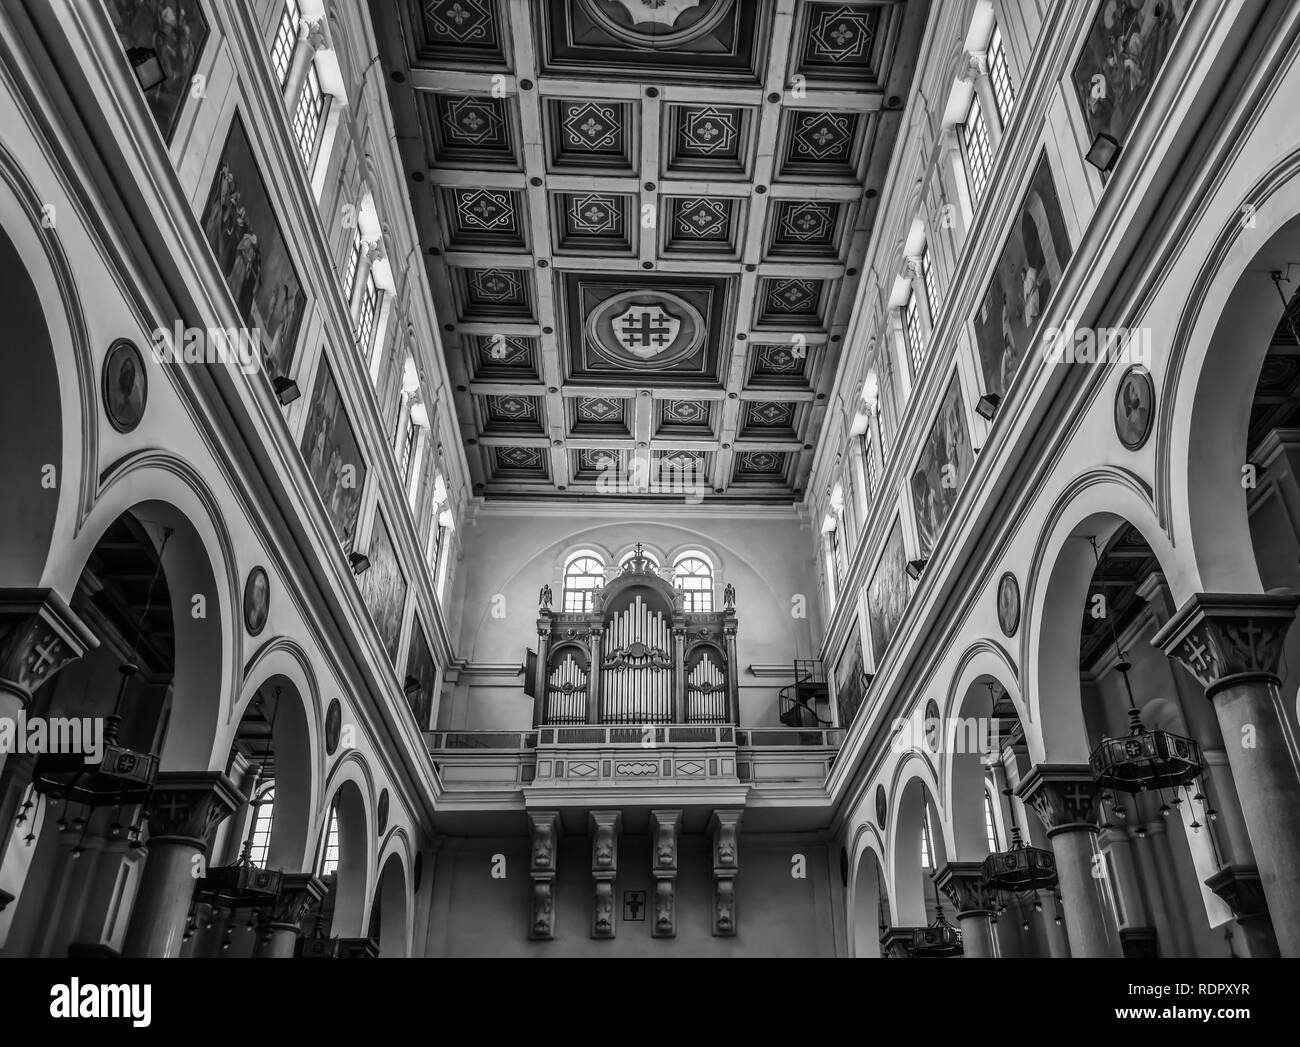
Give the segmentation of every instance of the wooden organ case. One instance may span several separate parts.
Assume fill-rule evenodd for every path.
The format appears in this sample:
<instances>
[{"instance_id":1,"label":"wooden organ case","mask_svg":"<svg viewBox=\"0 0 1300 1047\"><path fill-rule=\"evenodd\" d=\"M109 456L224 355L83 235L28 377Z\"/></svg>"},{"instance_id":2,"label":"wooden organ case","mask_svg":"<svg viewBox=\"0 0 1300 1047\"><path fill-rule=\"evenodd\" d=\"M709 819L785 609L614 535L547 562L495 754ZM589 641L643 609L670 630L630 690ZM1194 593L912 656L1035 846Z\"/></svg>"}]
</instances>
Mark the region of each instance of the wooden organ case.
<instances>
[{"instance_id":1,"label":"wooden organ case","mask_svg":"<svg viewBox=\"0 0 1300 1047\"><path fill-rule=\"evenodd\" d=\"M535 701L534 726L551 725L738 724L738 696L734 588L726 586L723 610L697 612L685 610L686 594L664 579L639 545L620 572L593 592L589 612L553 611L549 586L543 589L538 621L539 646L530 682Z\"/></svg>"}]
</instances>

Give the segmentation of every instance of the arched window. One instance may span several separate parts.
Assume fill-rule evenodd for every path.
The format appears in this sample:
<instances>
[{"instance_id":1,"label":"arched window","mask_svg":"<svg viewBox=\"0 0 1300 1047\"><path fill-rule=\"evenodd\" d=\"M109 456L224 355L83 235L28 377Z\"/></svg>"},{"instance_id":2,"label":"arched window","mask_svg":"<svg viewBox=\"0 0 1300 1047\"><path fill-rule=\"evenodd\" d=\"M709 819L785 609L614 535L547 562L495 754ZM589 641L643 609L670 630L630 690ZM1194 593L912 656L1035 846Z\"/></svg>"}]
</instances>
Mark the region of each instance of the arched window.
<instances>
[{"instance_id":1,"label":"arched window","mask_svg":"<svg viewBox=\"0 0 1300 1047\"><path fill-rule=\"evenodd\" d=\"M711 612L713 608L713 570L710 562L698 553L689 553L677 558L674 574L674 586L686 593L685 610L689 612Z\"/></svg>"},{"instance_id":2,"label":"arched window","mask_svg":"<svg viewBox=\"0 0 1300 1047\"><path fill-rule=\"evenodd\" d=\"M986 786L984 793L984 812L986 839L990 854L999 851L995 818L991 790Z\"/></svg>"},{"instance_id":3,"label":"arched window","mask_svg":"<svg viewBox=\"0 0 1300 1047\"><path fill-rule=\"evenodd\" d=\"M339 830L337 806L333 806L331 809L324 850L323 849L319 876L326 876L336 873L339 865Z\"/></svg>"},{"instance_id":4,"label":"arched window","mask_svg":"<svg viewBox=\"0 0 1300 1047\"><path fill-rule=\"evenodd\" d=\"M932 868L932 857L933 853L931 824L929 807L928 804L925 808L922 830L921 853L921 868L926 869Z\"/></svg>"},{"instance_id":5,"label":"arched window","mask_svg":"<svg viewBox=\"0 0 1300 1047\"><path fill-rule=\"evenodd\" d=\"M565 569L563 610L567 613L584 613L591 611L593 591L604 585L604 562L592 553L579 553L570 559Z\"/></svg>"},{"instance_id":6,"label":"arched window","mask_svg":"<svg viewBox=\"0 0 1300 1047\"><path fill-rule=\"evenodd\" d=\"M253 864L260 867L265 867L269 849L273 819L274 785L270 785L261 791L253 802L254 812L250 837L249 857Z\"/></svg>"}]
</instances>

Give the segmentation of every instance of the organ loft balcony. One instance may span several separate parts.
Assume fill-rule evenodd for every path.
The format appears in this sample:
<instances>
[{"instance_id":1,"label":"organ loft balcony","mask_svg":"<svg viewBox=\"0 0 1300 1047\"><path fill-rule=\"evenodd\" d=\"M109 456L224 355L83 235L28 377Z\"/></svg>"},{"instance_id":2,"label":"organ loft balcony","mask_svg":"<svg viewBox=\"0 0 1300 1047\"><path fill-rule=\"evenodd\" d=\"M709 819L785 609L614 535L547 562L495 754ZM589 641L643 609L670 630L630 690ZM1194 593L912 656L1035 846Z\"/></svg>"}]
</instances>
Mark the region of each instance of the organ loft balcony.
<instances>
[{"instance_id":1,"label":"organ loft balcony","mask_svg":"<svg viewBox=\"0 0 1300 1047\"><path fill-rule=\"evenodd\" d=\"M825 783L844 733L817 718L792 724L774 711L771 726L740 724L737 597L733 585L725 585L721 609L701 609L686 591L674 588L639 547L619 571L586 594L568 593L569 607L556 610L549 585L540 592L536 649L528 651L523 689L534 700L532 729L513 731L427 731L426 741L442 787L438 808L444 813L608 805L738 806L817 810L827 802Z\"/></svg>"}]
</instances>

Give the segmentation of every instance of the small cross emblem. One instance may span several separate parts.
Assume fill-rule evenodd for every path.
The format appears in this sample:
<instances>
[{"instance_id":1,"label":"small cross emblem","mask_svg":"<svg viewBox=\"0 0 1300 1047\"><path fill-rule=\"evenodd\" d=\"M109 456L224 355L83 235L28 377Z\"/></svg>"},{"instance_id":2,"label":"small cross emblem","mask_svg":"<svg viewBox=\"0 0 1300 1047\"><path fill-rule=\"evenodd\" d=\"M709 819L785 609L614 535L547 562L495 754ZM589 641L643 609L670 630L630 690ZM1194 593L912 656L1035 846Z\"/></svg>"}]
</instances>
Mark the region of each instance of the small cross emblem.
<instances>
[{"instance_id":1,"label":"small cross emblem","mask_svg":"<svg viewBox=\"0 0 1300 1047\"><path fill-rule=\"evenodd\" d=\"M43 675L47 666L54 666L60 643L59 639L51 638L41 645L36 646L32 653L30 670L35 677Z\"/></svg>"},{"instance_id":2,"label":"small cross emblem","mask_svg":"<svg viewBox=\"0 0 1300 1047\"><path fill-rule=\"evenodd\" d=\"M1183 646L1183 651L1186 657L1192 661L1196 672L1202 673L1209 668L1209 650L1195 635L1185 640Z\"/></svg>"}]
</instances>

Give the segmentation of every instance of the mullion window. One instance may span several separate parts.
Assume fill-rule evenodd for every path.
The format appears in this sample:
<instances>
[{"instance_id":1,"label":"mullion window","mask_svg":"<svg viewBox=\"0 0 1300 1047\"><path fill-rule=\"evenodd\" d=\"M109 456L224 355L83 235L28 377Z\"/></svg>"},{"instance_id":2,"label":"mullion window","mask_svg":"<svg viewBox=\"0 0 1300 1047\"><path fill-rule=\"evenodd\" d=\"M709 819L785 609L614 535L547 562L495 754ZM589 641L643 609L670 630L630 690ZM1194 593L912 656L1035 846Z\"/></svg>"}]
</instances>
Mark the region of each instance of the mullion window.
<instances>
[{"instance_id":1,"label":"mullion window","mask_svg":"<svg viewBox=\"0 0 1300 1047\"><path fill-rule=\"evenodd\" d=\"M903 311L905 338L907 342L914 375L919 374L925 355L925 345L920 323L917 298L914 292L909 297Z\"/></svg>"},{"instance_id":2,"label":"mullion window","mask_svg":"<svg viewBox=\"0 0 1300 1047\"><path fill-rule=\"evenodd\" d=\"M314 64L309 69L297 105L293 121L293 132L304 162L309 168L314 155L328 96L323 93Z\"/></svg>"},{"instance_id":3,"label":"mullion window","mask_svg":"<svg viewBox=\"0 0 1300 1047\"><path fill-rule=\"evenodd\" d=\"M286 86L292 64L293 53L296 47L300 17L298 0L285 0L284 8L277 29L273 43L271 55L274 70L279 84L282 90Z\"/></svg>"},{"instance_id":4,"label":"mullion window","mask_svg":"<svg viewBox=\"0 0 1300 1047\"><path fill-rule=\"evenodd\" d=\"M921 271L926 292L930 315L933 324L940 308L940 304L930 250L928 244L923 250L921 256Z\"/></svg>"},{"instance_id":5,"label":"mullion window","mask_svg":"<svg viewBox=\"0 0 1300 1047\"><path fill-rule=\"evenodd\" d=\"M368 274L366 280L366 288L361 305L361 310L357 325L359 350L368 361L375 332L379 300L379 291L372 274Z\"/></svg>"},{"instance_id":6,"label":"mullion window","mask_svg":"<svg viewBox=\"0 0 1300 1047\"><path fill-rule=\"evenodd\" d=\"M1015 95L1011 82L1000 28L995 28L988 48L987 57L990 77L993 87L993 91L1001 122L1005 126L1010 116L1015 100Z\"/></svg>"},{"instance_id":7,"label":"mullion window","mask_svg":"<svg viewBox=\"0 0 1300 1047\"><path fill-rule=\"evenodd\" d=\"M991 162L991 149L987 128L977 98L973 97L963 129L963 138L967 163L968 176L970 180L973 196L977 199L981 197L987 183Z\"/></svg>"}]
</instances>

